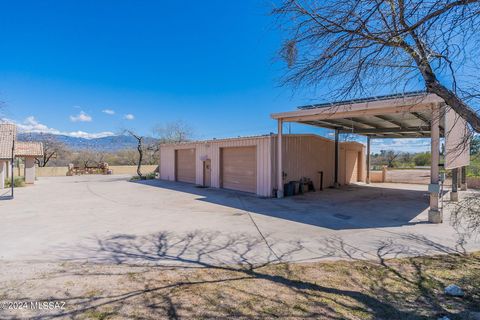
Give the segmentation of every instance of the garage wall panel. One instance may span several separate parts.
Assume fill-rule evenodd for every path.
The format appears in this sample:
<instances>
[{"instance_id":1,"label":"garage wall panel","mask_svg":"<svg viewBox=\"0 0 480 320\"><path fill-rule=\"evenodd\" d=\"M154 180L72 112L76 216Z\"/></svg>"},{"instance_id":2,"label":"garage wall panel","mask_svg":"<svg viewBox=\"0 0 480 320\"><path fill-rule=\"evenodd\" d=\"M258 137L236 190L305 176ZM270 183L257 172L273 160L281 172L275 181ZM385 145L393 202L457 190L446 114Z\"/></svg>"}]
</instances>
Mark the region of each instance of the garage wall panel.
<instances>
[{"instance_id":1,"label":"garage wall panel","mask_svg":"<svg viewBox=\"0 0 480 320\"><path fill-rule=\"evenodd\" d=\"M223 188L248 192L256 193L257 189L257 157L256 146L250 146L246 147L225 147L220 149L220 170L221 178L220 183Z\"/></svg>"},{"instance_id":2,"label":"garage wall panel","mask_svg":"<svg viewBox=\"0 0 480 320\"><path fill-rule=\"evenodd\" d=\"M314 184L315 188L319 190L320 184L320 176L319 172L323 170L323 186L326 187L333 185L334 173L334 141L319 136L308 134L302 135L285 135L283 138L283 170L286 175L284 182L297 181L304 177L310 178ZM273 155L275 160L277 155L276 151L277 141L275 136L272 145ZM276 161L273 162L273 168L272 179L276 187Z\"/></svg>"},{"instance_id":3,"label":"garage wall panel","mask_svg":"<svg viewBox=\"0 0 480 320\"><path fill-rule=\"evenodd\" d=\"M176 180L175 179L175 157L174 148L170 146L161 146L160 149L160 179L172 181Z\"/></svg>"},{"instance_id":4,"label":"garage wall panel","mask_svg":"<svg viewBox=\"0 0 480 320\"><path fill-rule=\"evenodd\" d=\"M177 181L192 183L196 183L196 147L192 148L184 149L179 149L175 150L175 177Z\"/></svg>"}]
</instances>

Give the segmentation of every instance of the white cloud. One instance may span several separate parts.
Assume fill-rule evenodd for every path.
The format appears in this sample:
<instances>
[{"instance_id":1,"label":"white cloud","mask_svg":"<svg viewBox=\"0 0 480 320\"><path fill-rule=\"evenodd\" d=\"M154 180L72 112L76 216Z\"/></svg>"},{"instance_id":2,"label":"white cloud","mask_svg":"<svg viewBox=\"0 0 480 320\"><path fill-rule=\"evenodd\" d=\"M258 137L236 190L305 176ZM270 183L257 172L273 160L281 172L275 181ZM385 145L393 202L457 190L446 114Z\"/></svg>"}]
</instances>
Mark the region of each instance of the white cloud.
<instances>
[{"instance_id":1,"label":"white cloud","mask_svg":"<svg viewBox=\"0 0 480 320\"><path fill-rule=\"evenodd\" d=\"M104 113L110 115L114 115L115 113L115 111L111 109L105 109L101 111Z\"/></svg>"},{"instance_id":2,"label":"white cloud","mask_svg":"<svg viewBox=\"0 0 480 320\"><path fill-rule=\"evenodd\" d=\"M129 120L134 120L134 118L135 118L133 114L126 114L125 116L124 114L124 119Z\"/></svg>"},{"instance_id":3,"label":"white cloud","mask_svg":"<svg viewBox=\"0 0 480 320\"><path fill-rule=\"evenodd\" d=\"M105 131L106 132L93 133L89 133L81 131L77 131L73 132L69 132L67 135L72 137L76 137L89 139L100 138L109 136L113 136L114 134L113 132Z\"/></svg>"},{"instance_id":4,"label":"white cloud","mask_svg":"<svg viewBox=\"0 0 480 320\"><path fill-rule=\"evenodd\" d=\"M71 114L70 119L73 122L90 122L92 121L92 117L87 114L83 111L80 111L79 115L73 116Z\"/></svg>"},{"instance_id":5,"label":"white cloud","mask_svg":"<svg viewBox=\"0 0 480 320\"><path fill-rule=\"evenodd\" d=\"M400 139L372 139L372 152L378 152L381 150L393 150L407 152L415 152L430 151L430 139L426 138L402 138Z\"/></svg>"},{"instance_id":6,"label":"white cloud","mask_svg":"<svg viewBox=\"0 0 480 320\"><path fill-rule=\"evenodd\" d=\"M77 131L67 132L48 127L48 126L38 122L34 116L29 116L21 123L8 119L1 119L3 121L16 124L19 132L28 133L45 133L57 135L64 135L72 137L79 137L89 139L111 136L116 135L112 132L107 131L95 133L89 133L81 131Z\"/></svg>"}]
</instances>

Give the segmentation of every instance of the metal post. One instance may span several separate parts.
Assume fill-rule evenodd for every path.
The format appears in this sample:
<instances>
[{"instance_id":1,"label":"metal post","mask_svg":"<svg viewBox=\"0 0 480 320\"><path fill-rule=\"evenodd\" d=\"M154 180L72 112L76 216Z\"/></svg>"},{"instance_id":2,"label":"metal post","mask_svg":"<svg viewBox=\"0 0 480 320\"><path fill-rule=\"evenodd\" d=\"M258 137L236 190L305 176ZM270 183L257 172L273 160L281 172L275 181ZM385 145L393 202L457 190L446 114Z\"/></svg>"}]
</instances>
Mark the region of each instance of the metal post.
<instances>
[{"instance_id":1,"label":"metal post","mask_svg":"<svg viewBox=\"0 0 480 320\"><path fill-rule=\"evenodd\" d=\"M453 170L452 168L452 189L450 193L450 200L455 202L458 201L458 168L454 168Z\"/></svg>"},{"instance_id":2,"label":"metal post","mask_svg":"<svg viewBox=\"0 0 480 320\"><path fill-rule=\"evenodd\" d=\"M461 167L461 181L460 185L461 191L465 191L467 190L466 173L466 166L462 166L464 167Z\"/></svg>"},{"instance_id":3,"label":"metal post","mask_svg":"<svg viewBox=\"0 0 480 320\"><path fill-rule=\"evenodd\" d=\"M337 130L335 130L335 155L334 174L334 187L337 188L339 187L339 181L338 177L339 173L339 131Z\"/></svg>"},{"instance_id":4,"label":"metal post","mask_svg":"<svg viewBox=\"0 0 480 320\"><path fill-rule=\"evenodd\" d=\"M367 136L367 154L366 163L367 167L366 174L366 183L369 184L370 184L370 164L371 142L371 137L369 136Z\"/></svg>"},{"instance_id":5,"label":"metal post","mask_svg":"<svg viewBox=\"0 0 480 320\"><path fill-rule=\"evenodd\" d=\"M277 145L277 197L279 198L283 198L284 196L283 175L283 169L282 158L283 154L282 147L282 137L283 121L282 119L278 119L278 124Z\"/></svg>"},{"instance_id":6,"label":"metal post","mask_svg":"<svg viewBox=\"0 0 480 320\"><path fill-rule=\"evenodd\" d=\"M429 185L430 199L430 209L428 213L428 218L429 222L434 223L441 223L443 220L442 213L439 209L439 196L440 192L439 177L439 133L439 122L440 114L438 105L434 105L432 109L431 132L431 184Z\"/></svg>"},{"instance_id":7,"label":"metal post","mask_svg":"<svg viewBox=\"0 0 480 320\"><path fill-rule=\"evenodd\" d=\"M14 196L14 166L15 148L15 136L12 145L12 153L11 158L12 156L11 166L12 170L11 171L11 197L13 200Z\"/></svg>"}]
</instances>

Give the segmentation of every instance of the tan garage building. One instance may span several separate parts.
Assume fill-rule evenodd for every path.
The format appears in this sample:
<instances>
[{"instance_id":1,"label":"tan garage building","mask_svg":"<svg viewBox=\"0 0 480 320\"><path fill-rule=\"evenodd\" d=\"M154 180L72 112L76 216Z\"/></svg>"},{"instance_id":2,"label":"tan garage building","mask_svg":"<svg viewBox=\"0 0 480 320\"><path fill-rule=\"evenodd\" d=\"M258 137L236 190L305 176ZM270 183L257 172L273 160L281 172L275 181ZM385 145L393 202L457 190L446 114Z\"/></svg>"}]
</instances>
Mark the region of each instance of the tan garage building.
<instances>
[{"instance_id":1,"label":"tan garage building","mask_svg":"<svg viewBox=\"0 0 480 320\"><path fill-rule=\"evenodd\" d=\"M276 192L277 180L276 172L277 138L276 134L261 136L201 141L176 144L163 144L160 148L160 178L165 180L186 182L206 186L235 190L252 193L266 197L274 196ZM321 171L323 174L323 187L334 186L335 141L312 134L303 135L284 135L282 143L283 183L298 181L303 178L310 179L316 189L320 189ZM340 144L339 161L339 184L347 184L365 180L365 145L355 142L344 142Z\"/></svg>"}]
</instances>

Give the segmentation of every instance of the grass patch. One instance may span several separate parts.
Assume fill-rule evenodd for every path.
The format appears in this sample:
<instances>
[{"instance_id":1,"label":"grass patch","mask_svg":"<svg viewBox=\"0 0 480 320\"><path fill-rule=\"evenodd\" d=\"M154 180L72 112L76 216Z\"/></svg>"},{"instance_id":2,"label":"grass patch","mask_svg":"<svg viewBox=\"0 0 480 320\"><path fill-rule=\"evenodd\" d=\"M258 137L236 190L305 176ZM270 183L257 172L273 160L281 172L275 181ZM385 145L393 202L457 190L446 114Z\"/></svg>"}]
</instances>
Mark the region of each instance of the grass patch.
<instances>
[{"instance_id":1,"label":"grass patch","mask_svg":"<svg viewBox=\"0 0 480 320\"><path fill-rule=\"evenodd\" d=\"M137 175L131 177L130 181L147 180L151 180L156 178L154 172L153 172L145 174L141 177Z\"/></svg>"},{"instance_id":2,"label":"grass patch","mask_svg":"<svg viewBox=\"0 0 480 320\"><path fill-rule=\"evenodd\" d=\"M104 265L88 264L88 273L77 272L87 267L69 263L70 273L76 275L74 288L69 291L68 300L74 314L86 319L130 318L147 319L170 318L203 319L221 318L264 319L278 318L287 319L436 319L446 315L451 319L469 319L469 312L480 312L480 253L466 255L447 255L372 261L349 261L291 264L277 264L243 269L236 267L177 268L154 266L135 267L124 265ZM45 277L42 281L37 278L34 283L41 290L38 294L58 299L64 298ZM450 297L444 294L444 288L450 284L458 284L466 294L464 298ZM17 293L26 298L34 288L29 288Z\"/></svg>"},{"instance_id":3,"label":"grass patch","mask_svg":"<svg viewBox=\"0 0 480 320\"><path fill-rule=\"evenodd\" d=\"M15 177L14 180L14 187L24 187L25 185L25 181L23 177ZM8 189L9 188L11 187L11 179L9 178L7 179L5 179L5 185Z\"/></svg>"}]
</instances>

